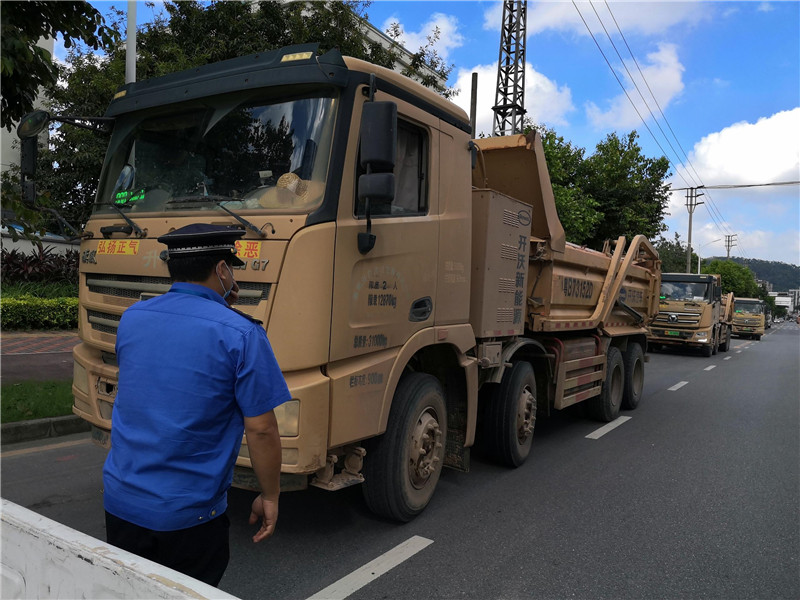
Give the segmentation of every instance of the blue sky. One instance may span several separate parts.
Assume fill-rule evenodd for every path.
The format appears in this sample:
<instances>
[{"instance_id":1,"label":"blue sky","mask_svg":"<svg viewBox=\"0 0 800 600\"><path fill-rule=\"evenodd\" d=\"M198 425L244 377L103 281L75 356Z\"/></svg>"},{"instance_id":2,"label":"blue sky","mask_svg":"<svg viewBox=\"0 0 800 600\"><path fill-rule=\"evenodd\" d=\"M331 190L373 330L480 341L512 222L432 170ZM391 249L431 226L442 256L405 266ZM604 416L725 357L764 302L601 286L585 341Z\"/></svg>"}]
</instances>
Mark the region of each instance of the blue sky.
<instances>
[{"instance_id":1,"label":"blue sky","mask_svg":"<svg viewBox=\"0 0 800 600\"><path fill-rule=\"evenodd\" d=\"M525 104L529 115L591 154L596 144L614 130L622 135L636 128L646 156L667 156L673 164L673 187L756 184L800 180L800 2L667 2L603 1L588 2L528 1ZM478 130L490 133L503 3L492 1L408 1L376 0L367 10L370 22L384 31L392 21L401 24L407 48L416 49L437 26L442 34L435 48L454 68L448 84L462 90L455 102L468 110L471 72L479 72ZM693 246L701 256L725 255L724 235L736 234L738 242L731 255L800 264L800 185L708 190L693 218ZM685 243L689 227L684 192L675 192L670 204L667 237L677 231ZM581 15L644 118L647 128L637 115L589 33ZM651 116L625 70L626 64L659 124ZM138 22L151 20L153 11L138 2ZM126 2L92 2L102 10L112 5L125 9ZM627 49L628 45L645 76L645 85ZM600 22L604 24L625 63L617 55Z\"/></svg>"}]
</instances>

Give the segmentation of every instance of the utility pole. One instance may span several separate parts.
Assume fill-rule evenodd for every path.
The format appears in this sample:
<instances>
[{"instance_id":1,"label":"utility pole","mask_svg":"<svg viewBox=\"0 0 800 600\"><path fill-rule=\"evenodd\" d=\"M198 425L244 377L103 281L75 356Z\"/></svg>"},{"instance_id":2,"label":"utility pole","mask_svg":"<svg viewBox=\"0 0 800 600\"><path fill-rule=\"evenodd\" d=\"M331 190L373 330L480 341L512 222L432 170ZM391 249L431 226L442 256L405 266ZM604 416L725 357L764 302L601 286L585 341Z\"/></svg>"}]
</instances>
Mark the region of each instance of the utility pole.
<instances>
[{"instance_id":1,"label":"utility pole","mask_svg":"<svg viewBox=\"0 0 800 600\"><path fill-rule=\"evenodd\" d=\"M732 234L730 235L725 235L725 243L727 254L727 259L730 260L730 252L731 248L737 245L736 240L737 234Z\"/></svg>"},{"instance_id":2,"label":"utility pole","mask_svg":"<svg viewBox=\"0 0 800 600\"><path fill-rule=\"evenodd\" d=\"M692 244L692 223L693 213L697 205L704 204L703 202L697 202L697 197L704 195L703 193L697 194L697 188L688 188L686 192L686 206L689 214L688 233L687 251L686 260L686 273L691 273L692 271L691 264Z\"/></svg>"},{"instance_id":3,"label":"utility pole","mask_svg":"<svg viewBox=\"0 0 800 600\"><path fill-rule=\"evenodd\" d=\"M497 78L496 97L494 110L493 136L499 136L521 133L523 129L524 105L525 44L526 36L526 22L527 0L504 0L503 5L503 16Z\"/></svg>"}]
</instances>

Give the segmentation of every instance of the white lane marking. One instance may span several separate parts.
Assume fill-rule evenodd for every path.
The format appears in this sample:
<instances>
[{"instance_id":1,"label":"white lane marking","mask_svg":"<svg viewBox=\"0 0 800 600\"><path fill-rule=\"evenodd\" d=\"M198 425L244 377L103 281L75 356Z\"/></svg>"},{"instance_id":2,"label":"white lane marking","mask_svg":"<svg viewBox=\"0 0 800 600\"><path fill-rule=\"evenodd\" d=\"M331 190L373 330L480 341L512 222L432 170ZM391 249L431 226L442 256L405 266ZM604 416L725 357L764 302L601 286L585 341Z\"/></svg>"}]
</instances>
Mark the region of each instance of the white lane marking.
<instances>
[{"instance_id":1,"label":"white lane marking","mask_svg":"<svg viewBox=\"0 0 800 600\"><path fill-rule=\"evenodd\" d=\"M739 350L735 353L739 354L737 353L742 353L742 350Z\"/></svg>"},{"instance_id":2,"label":"white lane marking","mask_svg":"<svg viewBox=\"0 0 800 600\"><path fill-rule=\"evenodd\" d=\"M716 368L717 365L710 365L703 370L708 371L709 371L715 368Z\"/></svg>"},{"instance_id":3,"label":"white lane marking","mask_svg":"<svg viewBox=\"0 0 800 600\"><path fill-rule=\"evenodd\" d=\"M688 381L682 381L678 383L669 388L668 387L668 391L675 391L681 388L689 383Z\"/></svg>"},{"instance_id":4,"label":"white lane marking","mask_svg":"<svg viewBox=\"0 0 800 600\"><path fill-rule=\"evenodd\" d=\"M342 600L376 579L431 544L433 540L418 536L414 536L336 582L311 596L308 600Z\"/></svg>"},{"instance_id":5,"label":"white lane marking","mask_svg":"<svg viewBox=\"0 0 800 600\"><path fill-rule=\"evenodd\" d=\"M589 439L598 439L607 433L611 431L624 423L632 418L627 416L620 416L615 420L596 430L585 437Z\"/></svg>"},{"instance_id":6,"label":"white lane marking","mask_svg":"<svg viewBox=\"0 0 800 600\"><path fill-rule=\"evenodd\" d=\"M730 356L726 357L722 360L730 360L733 358Z\"/></svg>"}]
</instances>

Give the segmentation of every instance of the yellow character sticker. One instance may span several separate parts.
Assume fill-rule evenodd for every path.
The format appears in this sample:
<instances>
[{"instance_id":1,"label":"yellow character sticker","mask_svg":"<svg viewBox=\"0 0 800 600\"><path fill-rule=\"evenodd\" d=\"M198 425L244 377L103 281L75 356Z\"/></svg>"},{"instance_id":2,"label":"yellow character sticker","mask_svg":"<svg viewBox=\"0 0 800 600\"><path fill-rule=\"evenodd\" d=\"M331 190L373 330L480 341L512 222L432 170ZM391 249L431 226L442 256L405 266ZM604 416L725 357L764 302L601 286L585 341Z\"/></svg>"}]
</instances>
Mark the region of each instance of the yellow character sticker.
<instances>
[{"instance_id":1,"label":"yellow character sticker","mask_svg":"<svg viewBox=\"0 0 800 600\"><path fill-rule=\"evenodd\" d=\"M98 242L97 253L99 255L137 255L139 250L140 240L102 240Z\"/></svg>"},{"instance_id":2,"label":"yellow character sticker","mask_svg":"<svg viewBox=\"0 0 800 600\"><path fill-rule=\"evenodd\" d=\"M255 259L260 258L262 242L250 240L237 240L235 243L237 257L243 260L250 259Z\"/></svg>"}]
</instances>

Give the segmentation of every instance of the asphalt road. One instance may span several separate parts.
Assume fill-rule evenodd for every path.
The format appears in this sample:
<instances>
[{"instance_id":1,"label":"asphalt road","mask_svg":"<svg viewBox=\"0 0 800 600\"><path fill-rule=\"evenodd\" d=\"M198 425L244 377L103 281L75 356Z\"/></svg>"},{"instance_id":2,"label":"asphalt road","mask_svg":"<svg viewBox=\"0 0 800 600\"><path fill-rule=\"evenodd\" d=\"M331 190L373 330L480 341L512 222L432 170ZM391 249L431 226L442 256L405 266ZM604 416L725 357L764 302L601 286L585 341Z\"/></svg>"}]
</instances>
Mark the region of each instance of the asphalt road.
<instances>
[{"instance_id":1,"label":"asphalt road","mask_svg":"<svg viewBox=\"0 0 800 600\"><path fill-rule=\"evenodd\" d=\"M247 519L252 493L230 491L232 558L220 588L242 598L305 599L332 585L352 590L351 599L394 598L799 598L800 588L800 325L785 323L774 327L760 342L734 339L731 350L706 359L695 353L668 352L653 354L647 366L644 397L639 409L622 414L629 419L596 440L585 437L601 427L574 410L537 422L533 453L526 464L515 470L501 468L473 454L471 473L445 471L430 507L413 522L402 526L376 518L366 510L357 487L330 494L316 488L282 495L278 532L268 542L253 546ZM32 444L4 446L1 458L3 497L94 536L104 539L100 469L106 453L80 435ZM398 555L406 542L415 547L406 555Z\"/></svg>"}]
</instances>

